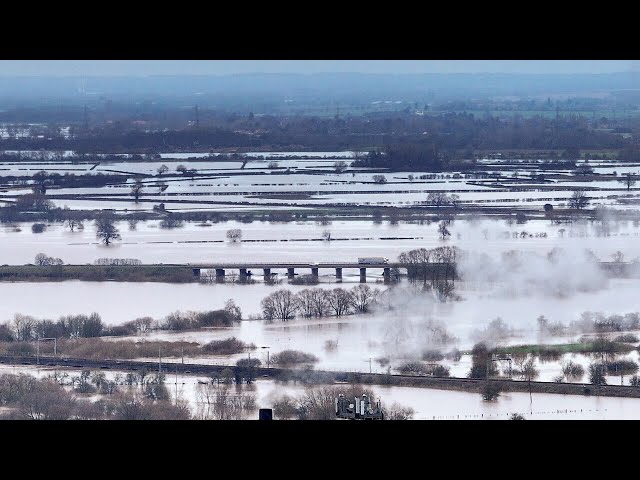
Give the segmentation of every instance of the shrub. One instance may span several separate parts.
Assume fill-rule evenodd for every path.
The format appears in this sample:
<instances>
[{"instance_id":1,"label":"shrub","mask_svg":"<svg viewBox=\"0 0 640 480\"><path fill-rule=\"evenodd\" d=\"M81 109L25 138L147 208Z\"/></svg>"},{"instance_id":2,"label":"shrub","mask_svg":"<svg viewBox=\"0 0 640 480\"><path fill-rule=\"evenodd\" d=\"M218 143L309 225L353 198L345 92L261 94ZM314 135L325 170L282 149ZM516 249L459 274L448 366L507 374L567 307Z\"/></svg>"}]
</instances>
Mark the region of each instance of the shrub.
<instances>
[{"instance_id":1,"label":"shrub","mask_svg":"<svg viewBox=\"0 0 640 480\"><path fill-rule=\"evenodd\" d=\"M510 416L510 420L525 420L525 417L521 414L517 413L514 413Z\"/></svg>"},{"instance_id":2,"label":"shrub","mask_svg":"<svg viewBox=\"0 0 640 480\"><path fill-rule=\"evenodd\" d=\"M169 216L161 221L159 225L159 227L163 229L167 229L180 228L184 226L184 222L180 219L172 216Z\"/></svg>"},{"instance_id":3,"label":"shrub","mask_svg":"<svg viewBox=\"0 0 640 480\"><path fill-rule=\"evenodd\" d=\"M579 379L583 377L584 373L584 369L581 364L574 363L572 360L567 362L562 365L563 371L563 375L568 379Z\"/></svg>"},{"instance_id":4,"label":"shrub","mask_svg":"<svg viewBox=\"0 0 640 480\"><path fill-rule=\"evenodd\" d=\"M638 370L638 364L631 360L613 360L605 363L609 374L615 375L618 374L635 374Z\"/></svg>"},{"instance_id":5,"label":"shrub","mask_svg":"<svg viewBox=\"0 0 640 480\"><path fill-rule=\"evenodd\" d=\"M497 383L488 381L484 383L484 384L481 390L481 394L484 401L492 401L496 400L499 396L501 392L501 388Z\"/></svg>"},{"instance_id":6,"label":"shrub","mask_svg":"<svg viewBox=\"0 0 640 480\"><path fill-rule=\"evenodd\" d=\"M204 345L203 347L203 351L209 354L228 355L240 353L249 348L254 349L256 348L254 344L247 344L233 337L222 340L215 340Z\"/></svg>"},{"instance_id":7,"label":"shrub","mask_svg":"<svg viewBox=\"0 0 640 480\"><path fill-rule=\"evenodd\" d=\"M236 366L242 368L253 367L257 367L261 365L261 361L259 359L255 358L247 358L245 359L241 359L236 362Z\"/></svg>"},{"instance_id":8,"label":"shrub","mask_svg":"<svg viewBox=\"0 0 640 480\"><path fill-rule=\"evenodd\" d=\"M393 403L389 408L383 408L384 419L389 420L412 420L415 413L415 411L412 407L405 407L397 403Z\"/></svg>"},{"instance_id":9,"label":"shrub","mask_svg":"<svg viewBox=\"0 0 640 480\"><path fill-rule=\"evenodd\" d=\"M448 377L450 374L450 369L442 365L427 365L421 362L408 362L397 368L402 374L419 375L423 375L441 377Z\"/></svg>"},{"instance_id":10,"label":"shrub","mask_svg":"<svg viewBox=\"0 0 640 480\"><path fill-rule=\"evenodd\" d=\"M591 384L596 385L606 385L605 370L606 366L602 364L591 364L589 367L589 380Z\"/></svg>"},{"instance_id":11,"label":"shrub","mask_svg":"<svg viewBox=\"0 0 640 480\"><path fill-rule=\"evenodd\" d=\"M271 357L274 364L283 365L301 364L308 363L313 363L318 362L318 358L314 355L294 350L285 350Z\"/></svg>"},{"instance_id":12,"label":"shrub","mask_svg":"<svg viewBox=\"0 0 640 480\"><path fill-rule=\"evenodd\" d=\"M46 229L46 225L43 223L34 223L31 228L33 233L42 233Z\"/></svg>"}]
</instances>

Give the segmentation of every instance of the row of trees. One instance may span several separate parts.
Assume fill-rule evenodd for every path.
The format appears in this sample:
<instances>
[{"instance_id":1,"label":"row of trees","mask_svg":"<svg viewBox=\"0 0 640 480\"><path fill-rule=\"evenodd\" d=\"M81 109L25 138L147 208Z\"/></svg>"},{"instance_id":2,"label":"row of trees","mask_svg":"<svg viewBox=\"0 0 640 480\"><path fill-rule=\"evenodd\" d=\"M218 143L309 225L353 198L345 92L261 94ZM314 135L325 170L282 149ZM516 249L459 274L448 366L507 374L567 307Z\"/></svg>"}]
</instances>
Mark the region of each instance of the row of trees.
<instances>
[{"instance_id":1,"label":"row of trees","mask_svg":"<svg viewBox=\"0 0 640 480\"><path fill-rule=\"evenodd\" d=\"M111 336L144 335L155 329L179 331L209 327L231 326L242 319L241 309L230 298L223 309L197 312L192 311L186 312L176 311L159 320L148 317L141 317L123 324L109 327L105 325L98 313L61 316L57 321L45 319L40 320L28 315L18 314L10 321L0 324L0 342L28 342L40 338L72 339L77 338L90 338L104 336Z\"/></svg>"},{"instance_id":2,"label":"row of trees","mask_svg":"<svg viewBox=\"0 0 640 480\"><path fill-rule=\"evenodd\" d=\"M148 124L141 126L132 121L95 125L89 130L76 132L68 138L56 134L48 137L5 138L0 140L0 150L71 150L83 152L144 152L171 149L175 151L191 151L195 145L202 148L248 147L252 149L267 148L283 149L303 145L310 150L332 151L357 148L377 143L382 140L384 144L423 143L435 146L438 151L464 151L478 149L555 149L563 150L628 148L628 157L635 153L632 142L617 133L592 128L590 119L579 116L560 116L556 118L541 116L508 118L487 114L480 116L464 113L445 113L438 115L414 115L409 112L392 112L345 117L334 117L265 115L257 117L209 112L211 123L205 127L180 127L170 120L171 128L149 128ZM185 113L173 111L172 118Z\"/></svg>"},{"instance_id":3,"label":"row of trees","mask_svg":"<svg viewBox=\"0 0 640 480\"><path fill-rule=\"evenodd\" d=\"M307 318L312 317L322 317L331 315L342 316L355 312L366 313L376 301L380 291L361 283L349 290L341 288L330 289L315 288L302 290L296 294L286 289L281 289L271 293L261 301L263 317L268 320L277 320L286 321L295 318L297 314Z\"/></svg>"}]
</instances>

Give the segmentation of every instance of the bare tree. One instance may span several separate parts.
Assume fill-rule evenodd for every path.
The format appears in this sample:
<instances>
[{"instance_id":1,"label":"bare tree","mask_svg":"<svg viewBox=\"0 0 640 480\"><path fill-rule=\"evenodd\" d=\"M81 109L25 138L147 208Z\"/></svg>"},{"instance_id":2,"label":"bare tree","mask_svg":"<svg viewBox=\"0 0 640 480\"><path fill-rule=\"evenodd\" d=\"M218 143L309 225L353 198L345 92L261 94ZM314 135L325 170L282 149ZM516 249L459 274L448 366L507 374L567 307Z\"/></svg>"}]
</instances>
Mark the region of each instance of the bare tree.
<instances>
[{"instance_id":1,"label":"bare tree","mask_svg":"<svg viewBox=\"0 0 640 480\"><path fill-rule=\"evenodd\" d=\"M313 289L303 289L297 293L297 300L299 309L303 317L310 317L314 316L315 310L315 306L313 300Z\"/></svg>"},{"instance_id":2,"label":"bare tree","mask_svg":"<svg viewBox=\"0 0 640 480\"><path fill-rule=\"evenodd\" d=\"M441 221L438 226L438 232L441 240L445 240L448 238L447 237L451 236L451 233L448 228L446 223L443 221Z\"/></svg>"},{"instance_id":3,"label":"bare tree","mask_svg":"<svg viewBox=\"0 0 640 480\"><path fill-rule=\"evenodd\" d=\"M587 207L590 201L590 199L585 195L584 190L580 189L574 191L569 201L569 207L573 209L580 210Z\"/></svg>"},{"instance_id":4,"label":"bare tree","mask_svg":"<svg viewBox=\"0 0 640 480\"><path fill-rule=\"evenodd\" d=\"M377 297L380 293L380 289L373 289L365 284L359 284L351 289L350 293L351 295L351 304L355 310L362 312L367 312L372 304L376 301Z\"/></svg>"},{"instance_id":5,"label":"bare tree","mask_svg":"<svg viewBox=\"0 0 640 480\"><path fill-rule=\"evenodd\" d=\"M75 399L72 394L56 383L45 381L41 381L34 384L34 388L21 398L20 403L20 408L25 418L36 420L66 420L71 417L75 406Z\"/></svg>"},{"instance_id":6,"label":"bare tree","mask_svg":"<svg viewBox=\"0 0 640 480\"><path fill-rule=\"evenodd\" d=\"M432 192L428 194L428 195L426 200L427 204L440 208L439 207L449 204L450 200L447 194L443 192Z\"/></svg>"},{"instance_id":7,"label":"bare tree","mask_svg":"<svg viewBox=\"0 0 640 480\"><path fill-rule=\"evenodd\" d=\"M142 317L134 320L134 323L137 333L141 335L144 335L150 332L153 321L153 317Z\"/></svg>"},{"instance_id":8,"label":"bare tree","mask_svg":"<svg viewBox=\"0 0 640 480\"><path fill-rule=\"evenodd\" d=\"M388 420L412 420L415 413L415 411L413 408L403 406L397 403L393 403L390 407L383 409L384 413L384 418Z\"/></svg>"},{"instance_id":9,"label":"bare tree","mask_svg":"<svg viewBox=\"0 0 640 480\"><path fill-rule=\"evenodd\" d=\"M299 406L297 411L299 419L310 420L335 420L335 399L338 395L336 389L329 387L323 387L321 388L313 388L307 389L303 395L298 400Z\"/></svg>"},{"instance_id":10,"label":"bare tree","mask_svg":"<svg viewBox=\"0 0 640 480\"><path fill-rule=\"evenodd\" d=\"M34 333L37 322L36 319L30 316L19 314L15 314L11 324L14 336L17 341L29 341L34 337Z\"/></svg>"},{"instance_id":11,"label":"bare tree","mask_svg":"<svg viewBox=\"0 0 640 480\"><path fill-rule=\"evenodd\" d=\"M321 288L315 288L311 290L310 299L312 305L313 311L313 315L316 317L322 317L328 314L329 309L329 305L327 299L327 291Z\"/></svg>"},{"instance_id":12,"label":"bare tree","mask_svg":"<svg viewBox=\"0 0 640 480\"><path fill-rule=\"evenodd\" d=\"M338 317L349 313L352 301L350 293L344 289L340 288L336 288L332 290L326 292L326 299L327 303L332 311Z\"/></svg>"},{"instance_id":13,"label":"bare tree","mask_svg":"<svg viewBox=\"0 0 640 480\"><path fill-rule=\"evenodd\" d=\"M632 175L630 172L626 174L620 179L618 181L626 185L628 191L636 184L636 180Z\"/></svg>"},{"instance_id":14,"label":"bare tree","mask_svg":"<svg viewBox=\"0 0 640 480\"><path fill-rule=\"evenodd\" d=\"M132 185L131 190L131 194L134 198L135 203L138 203L140 195L142 194L142 189L144 188L144 184L142 183L140 179L136 179L135 183Z\"/></svg>"},{"instance_id":15,"label":"bare tree","mask_svg":"<svg viewBox=\"0 0 640 480\"><path fill-rule=\"evenodd\" d=\"M234 322L240 321L242 318L242 313L241 308L237 305L233 299L229 299L225 302L224 311L230 315Z\"/></svg>"},{"instance_id":16,"label":"bare tree","mask_svg":"<svg viewBox=\"0 0 640 480\"><path fill-rule=\"evenodd\" d=\"M165 164L164 164L159 167L158 166L157 172L159 176L161 176L166 173L169 169Z\"/></svg>"},{"instance_id":17,"label":"bare tree","mask_svg":"<svg viewBox=\"0 0 640 480\"><path fill-rule=\"evenodd\" d=\"M328 230L324 230L322 234L323 239L327 241L330 241L331 239L331 232Z\"/></svg>"},{"instance_id":18,"label":"bare tree","mask_svg":"<svg viewBox=\"0 0 640 480\"><path fill-rule=\"evenodd\" d=\"M234 228L236 229L231 229L227 230L226 235L226 237L230 242L235 243L239 241L241 241L242 235L242 230L240 229Z\"/></svg>"},{"instance_id":19,"label":"bare tree","mask_svg":"<svg viewBox=\"0 0 640 480\"><path fill-rule=\"evenodd\" d=\"M296 312L299 307L297 297L288 290L284 289L280 289L270 294L262 300L261 304L264 318L268 320L278 319L282 321L287 321L295 317Z\"/></svg>"},{"instance_id":20,"label":"bare tree","mask_svg":"<svg viewBox=\"0 0 640 480\"><path fill-rule=\"evenodd\" d=\"M84 225L82 221L78 219L73 218L69 217L71 218L67 218L64 222L64 226L70 229L71 232L74 232L75 229L81 230L84 229Z\"/></svg>"},{"instance_id":21,"label":"bare tree","mask_svg":"<svg viewBox=\"0 0 640 480\"><path fill-rule=\"evenodd\" d=\"M346 162L339 160L341 161L336 161L334 164L334 169L336 173L342 173L346 171L348 166Z\"/></svg>"},{"instance_id":22,"label":"bare tree","mask_svg":"<svg viewBox=\"0 0 640 480\"><path fill-rule=\"evenodd\" d=\"M96 220L96 237L100 240L107 246L114 240L118 240L122 238L121 237L118 230L115 225L113 215L108 212L106 212L99 216Z\"/></svg>"}]
</instances>

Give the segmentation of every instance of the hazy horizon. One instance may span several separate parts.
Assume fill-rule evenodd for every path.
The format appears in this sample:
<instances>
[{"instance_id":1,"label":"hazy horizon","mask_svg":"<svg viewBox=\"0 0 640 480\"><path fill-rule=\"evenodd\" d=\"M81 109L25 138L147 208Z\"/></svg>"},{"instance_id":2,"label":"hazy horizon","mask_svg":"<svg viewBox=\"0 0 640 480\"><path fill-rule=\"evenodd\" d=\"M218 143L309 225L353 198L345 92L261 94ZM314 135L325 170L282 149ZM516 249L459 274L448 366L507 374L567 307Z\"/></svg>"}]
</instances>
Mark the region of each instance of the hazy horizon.
<instances>
[{"instance_id":1,"label":"hazy horizon","mask_svg":"<svg viewBox=\"0 0 640 480\"><path fill-rule=\"evenodd\" d=\"M0 77L32 76L36 77L113 76L196 75L283 74L354 73L371 74L476 74L538 74L543 75L600 74L634 72L640 71L640 61L636 60L0 60Z\"/></svg>"}]
</instances>

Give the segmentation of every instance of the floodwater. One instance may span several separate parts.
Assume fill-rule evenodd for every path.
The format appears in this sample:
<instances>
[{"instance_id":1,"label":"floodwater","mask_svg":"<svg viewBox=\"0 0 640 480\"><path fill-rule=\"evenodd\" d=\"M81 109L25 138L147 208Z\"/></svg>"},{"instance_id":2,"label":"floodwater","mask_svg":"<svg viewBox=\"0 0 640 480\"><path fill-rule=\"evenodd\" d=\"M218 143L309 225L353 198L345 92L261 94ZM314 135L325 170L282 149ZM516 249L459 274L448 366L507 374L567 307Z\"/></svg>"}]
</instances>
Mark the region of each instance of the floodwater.
<instances>
[{"instance_id":1,"label":"floodwater","mask_svg":"<svg viewBox=\"0 0 640 480\"><path fill-rule=\"evenodd\" d=\"M640 399L590 396L560 395L535 393L530 396L528 393L502 393L495 402L484 402L479 394L475 393L411 387L373 386L376 399L380 399L383 406L389 406L395 402L414 409L414 420L507 420L512 413L520 413L530 420L582 420L586 419L599 420L635 420L640 419ZM257 408L272 408L275 400L284 395L296 397L304 394L305 387L299 385L278 383L269 379L259 379L254 385L242 387L236 394L248 394L255 395ZM206 377L167 374L166 384L173 399L177 392L178 397L187 400L194 411L200 406L198 393L198 381L209 381ZM27 373L41 378L53 374L55 368L49 367L37 369L33 367L0 365L0 373ZM80 371L65 369L70 376L78 376ZM257 411L248 414L247 419L258 419ZM116 372L104 372L108 378L113 378Z\"/></svg>"},{"instance_id":2,"label":"floodwater","mask_svg":"<svg viewBox=\"0 0 640 480\"><path fill-rule=\"evenodd\" d=\"M532 220L522 225L502 220L455 220L449 228L452 236L446 241L439 240L437 224L400 223L393 225L386 221L376 224L371 221L334 221L325 226L313 221L281 223L258 222L248 223L228 222L203 225L187 222L184 227L170 230L160 229L158 221L138 222L135 230L130 230L127 222L117 222L122 239L105 248L96 241L94 222L87 222L84 231L70 232L59 223L50 223L44 233L33 234L29 223L0 226L0 264L31 264L38 252L60 258L68 264L91 263L98 258L137 258L144 263L253 262L307 262L354 261L361 256L383 256L393 260L402 252L418 248L432 248L444 245L457 246L463 250L483 252L497 259L503 252L511 250L530 251L545 254L554 248L561 248L574 253L590 248L602 261L608 261L616 251L622 251L628 261L640 256L640 224L628 221L609 221L606 228L599 222L589 222L555 225L548 220ZM242 243L226 242L226 231L235 228L242 229ZM331 234L331 241L322 241L325 230Z\"/></svg>"},{"instance_id":3,"label":"floodwater","mask_svg":"<svg viewBox=\"0 0 640 480\"><path fill-rule=\"evenodd\" d=\"M483 290L459 285L460 301L442 303L425 294L415 295L407 285L401 285L383 294L384 304L393 306L394 310L381 309L371 314L317 319L297 319L286 322L257 320L244 321L232 327L179 333L155 332L143 337L128 337L132 340L154 339L195 341L201 343L234 337L259 347L254 353L265 365L274 354L287 349L301 350L318 356L317 369L384 373L388 369L376 359L389 358L392 369L407 361L419 359L425 349L470 349L477 340L477 332L485 329L491 321L499 317L515 331L505 345L537 342L536 320L541 314L552 322L568 323L579 319L584 311L623 314L640 311L637 293L640 281L615 279L589 291L568 291L561 297L549 296L543 288L529 291L514 291L499 284ZM283 286L294 292L310 287L289 285L179 284L67 281L54 283L0 283L0 319L9 320L16 312L39 318L55 319L62 315L98 312L107 325L117 325L146 315L159 319L174 311L221 309L230 297L239 305L245 318L259 314L261 298ZM470 367L470 359L465 355L460 362L445 362L454 376L465 376ZM434 346L434 332L442 328L457 339L445 347ZM241 355L209 357L198 361L227 364L245 356ZM560 373L559 361L555 366L541 366L544 380L550 380ZM321 288L332 288L335 284L323 283ZM336 348L327 348L327 342L335 343ZM343 288L352 288L354 284L343 283ZM386 289L383 285L371 284L375 288Z\"/></svg>"}]
</instances>

